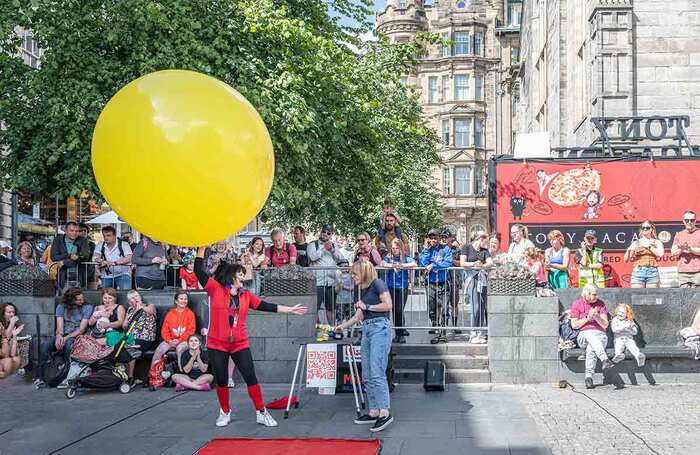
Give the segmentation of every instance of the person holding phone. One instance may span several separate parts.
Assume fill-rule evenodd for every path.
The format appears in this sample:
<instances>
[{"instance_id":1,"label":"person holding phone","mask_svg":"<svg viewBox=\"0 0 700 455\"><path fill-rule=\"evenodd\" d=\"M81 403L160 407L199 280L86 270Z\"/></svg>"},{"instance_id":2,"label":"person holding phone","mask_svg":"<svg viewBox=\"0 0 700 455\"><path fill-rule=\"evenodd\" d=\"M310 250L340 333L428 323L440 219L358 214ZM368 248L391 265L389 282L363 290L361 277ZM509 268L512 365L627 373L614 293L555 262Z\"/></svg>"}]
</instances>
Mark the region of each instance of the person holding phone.
<instances>
[{"instance_id":1,"label":"person holding phone","mask_svg":"<svg viewBox=\"0 0 700 455\"><path fill-rule=\"evenodd\" d=\"M18 338L24 327L24 325L20 323L15 305L11 303L2 303L0 306L0 379L5 378L15 373L21 366L21 358L18 352Z\"/></svg>"},{"instance_id":2,"label":"person holding phone","mask_svg":"<svg viewBox=\"0 0 700 455\"><path fill-rule=\"evenodd\" d=\"M696 215L694 211L689 210L684 213L683 222L685 229L679 232L675 235L671 251L672 255L678 259L678 272L679 286L685 288L700 287L700 230L697 229L696 220Z\"/></svg>"}]
</instances>

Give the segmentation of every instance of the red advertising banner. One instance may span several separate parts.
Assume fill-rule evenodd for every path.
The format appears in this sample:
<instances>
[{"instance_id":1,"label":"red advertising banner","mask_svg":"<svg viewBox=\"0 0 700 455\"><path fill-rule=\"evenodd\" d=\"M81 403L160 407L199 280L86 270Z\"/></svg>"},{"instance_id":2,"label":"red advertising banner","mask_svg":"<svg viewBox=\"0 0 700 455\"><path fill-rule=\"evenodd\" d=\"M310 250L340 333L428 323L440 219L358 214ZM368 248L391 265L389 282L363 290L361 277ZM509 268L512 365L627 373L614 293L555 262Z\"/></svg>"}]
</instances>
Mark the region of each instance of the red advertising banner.
<instances>
[{"instance_id":1,"label":"red advertising banner","mask_svg":"<svg viewBox=\"0 0 700 455\"><path fill-rule=\"evenodd\" d=\"M589 162L578 160L497 160L491 176L491 221L502 240L501 249L507 249L511 224L522 223L528 227L530 240L541 250L550 246L546 236L551 229L558 229L563 233L568 247L573 250L578 249L586 229L596 229L599 247L603 247L609 285L628 287L632 265L623 261L624 252L631 243L638 238L640 222L649 219L656 223L657 235L667 250L659 266L675 266L675 261L669 256L674 234L684 228L681 221L684 210L700 211L700 159L686 159L650 160L639 161L609 159Z\"/></svg>"}]
</instances>

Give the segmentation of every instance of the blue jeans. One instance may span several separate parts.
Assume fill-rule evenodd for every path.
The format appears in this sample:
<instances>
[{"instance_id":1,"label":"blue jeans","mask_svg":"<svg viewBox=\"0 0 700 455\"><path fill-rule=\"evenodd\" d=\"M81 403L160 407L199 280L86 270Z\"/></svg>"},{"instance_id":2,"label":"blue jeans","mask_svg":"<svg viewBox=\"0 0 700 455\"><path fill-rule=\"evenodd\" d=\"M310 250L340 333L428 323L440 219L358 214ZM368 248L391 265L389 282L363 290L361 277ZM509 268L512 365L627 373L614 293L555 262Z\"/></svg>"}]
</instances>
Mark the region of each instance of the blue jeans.
<instances>
[{"instance_id":1,"label":"blue jeans","mask_svg":"<svg viewBox=\"0 0 700 455\"><path fill-rule=\"evenodd\" d=\"M132 287L132 280L130 275L120 275L115 277L111 276L103 276L101 279L103 288L114 288L118 290L130 290Z\"/></svg>"},{"instance_id":2,"label":"blue jeans","mask_svg":"<svg viewBox=\"0 0 700 455\"><path fill-rule=\"evenodd\" d=\"M362 328L361 353L362 377L367 393L368 405L370 410L389 409L390 405L389 389L386 375L386 371L391 344L392 331L389 319L384 317L379 317L363 321Z\"/></svg>"},{"instance_id":3,"label":"blue jeans","mask_svg":"<svg viewBox=\"0 0 700 455\"><path fill-rule=\"evenodd\" d=\"M479 292L478 280L476 276L473 276L468 282L465 292L469 299L471 307L471 327L487 327L487 295L486 288L483 288L481 292ZM482 331L474 331L480 333L481 335Z\"/></svg>"}]
</instances>

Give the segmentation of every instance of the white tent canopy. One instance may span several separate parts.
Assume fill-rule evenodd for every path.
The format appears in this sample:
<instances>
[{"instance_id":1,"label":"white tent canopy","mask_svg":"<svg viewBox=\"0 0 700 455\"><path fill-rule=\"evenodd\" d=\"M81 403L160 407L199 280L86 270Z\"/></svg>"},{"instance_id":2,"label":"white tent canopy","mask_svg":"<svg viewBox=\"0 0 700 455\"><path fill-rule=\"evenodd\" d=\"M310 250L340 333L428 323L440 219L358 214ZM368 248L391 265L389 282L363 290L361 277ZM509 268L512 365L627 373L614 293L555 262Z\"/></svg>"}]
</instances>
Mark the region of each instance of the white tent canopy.
<instances>
[{"instance_id":1,"label":"white tent canopy","mask_svg":"<svg viewBox=\"0 0 700 455\"><path fill-rule=\"evenodd\" d=\"M115 211L109 211L94 218L86 222L86 224L107 225L116 225L117 236L120 237L121 235L121 225L126 224L124 221L119 218Z\"/></svg>"}]
</instances>

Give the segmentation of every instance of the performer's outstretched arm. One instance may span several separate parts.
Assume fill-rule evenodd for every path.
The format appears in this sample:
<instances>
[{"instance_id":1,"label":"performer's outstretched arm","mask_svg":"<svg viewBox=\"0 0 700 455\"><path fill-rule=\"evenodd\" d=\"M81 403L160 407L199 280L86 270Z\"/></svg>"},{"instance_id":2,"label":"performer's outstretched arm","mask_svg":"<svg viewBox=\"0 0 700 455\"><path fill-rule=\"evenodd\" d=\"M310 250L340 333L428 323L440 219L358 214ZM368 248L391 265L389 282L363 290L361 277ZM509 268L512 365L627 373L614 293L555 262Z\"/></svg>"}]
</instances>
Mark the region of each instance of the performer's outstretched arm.
<instances>
[{"instance_id":1,"label":"performer's outstretched arm","mask_svg":"<svg viewBox=\"0 0 700 455\"><path fill-rule=\"evenodd\" d=\"M194 272L201 286L205 287L209 279L209 275L207 274L206 269L204 263L204 255L207 248L202 246L198 248L197 255L195 259L194 266Z\"/></svg>"}]
</instances>

